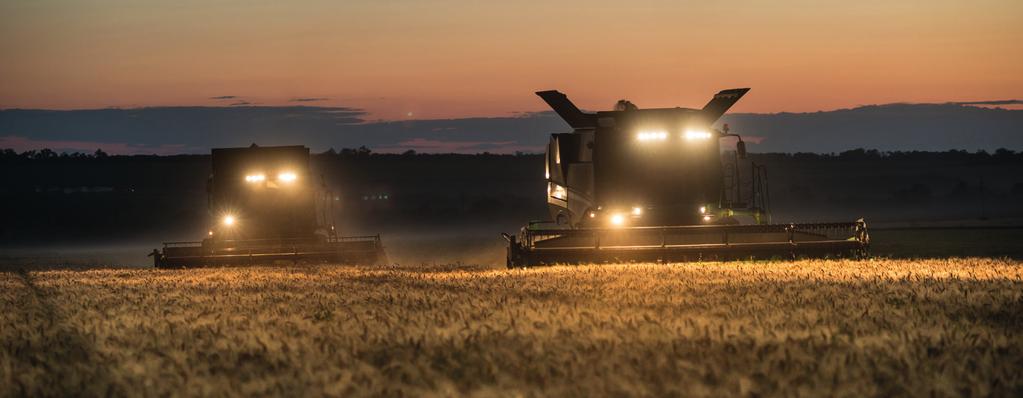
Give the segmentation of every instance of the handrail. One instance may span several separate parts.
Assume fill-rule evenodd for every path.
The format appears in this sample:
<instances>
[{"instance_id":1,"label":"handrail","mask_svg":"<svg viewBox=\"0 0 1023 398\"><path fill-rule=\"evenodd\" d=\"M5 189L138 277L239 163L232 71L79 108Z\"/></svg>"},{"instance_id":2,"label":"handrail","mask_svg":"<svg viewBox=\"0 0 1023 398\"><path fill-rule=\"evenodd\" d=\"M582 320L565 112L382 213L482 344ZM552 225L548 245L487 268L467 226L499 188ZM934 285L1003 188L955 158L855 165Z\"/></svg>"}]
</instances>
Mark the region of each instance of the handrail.
<instances>
[{"instance_id":1,"label":"handrail","mask_svg":"<svg viewBox=\"0 0 1023 398\"><path fill-rule=\"evenodd\" d=\"M287 245L302 244L335 243L339 242L370 241L379 243L381 239L379 234L377 235L347 236L342 236L325 239L309 238L288 238L274 239L270 238L260 239L235 239L213 240L214 244L219 245L235 245L258 244L274 244ZM204 241L176 241L172 242L163 242L164 247L199 247L203 245Z\"/></svg>"},{"instance_id":2,"label":"handrail","mask_svg":"<svg viewBox=\"0 0 1023 398\"><path fill-rule=\"evenodd\" d=\"M811 223L777 224L728 225L695 225L673 226L641 226L618 228L571 228L523 229L533 234L544 234L548 233L559 234L585 234L599 232L640 231L681 231L704 232L711 230L717 230L731 232L779 232L793 226L799 229L825 229L854 228L858 226L859 222L829 222L827 223Z\"/></svg>"},{"instance_id":3,"label":"handrail","mask_svg":"<svg viewBox=\"0 0 1023 398\"><path fill-rule=\"evenodd\" d=\"M200 241L179 241L175 242L162 242L165 247L192 246L199 246L203 243Z\"/></svg>"},{"instance_id":4,"label":"handrail","mask_svg":"<svg viewBox=\"0 0 1023 398\"><path fill-rule=\"evenodd\" d=\"M741 235L747 233L786 233L786 243L795 243L793 234L797 232L813 234L824 238L828 237L828 231L843 231L852 232L852 238L863 244L869 244L869 237L866 232L865 222L859 220L855 222L834 222L826 223L739 225L697 225L675 226L643 226L622 228L534 229L524 228L520 231L519 244L526 248L534 248L537 241L554 238L571 237L593 238L591 247L599 249L601 245L601 236L622 235L628 234L637 235L660 235L661 246L665 244L665 235L676 235L720 234L723 243L728 244L729 240L729 234ZM841 239L850 238L846 236Z\"/></svg>"}]
</instances>

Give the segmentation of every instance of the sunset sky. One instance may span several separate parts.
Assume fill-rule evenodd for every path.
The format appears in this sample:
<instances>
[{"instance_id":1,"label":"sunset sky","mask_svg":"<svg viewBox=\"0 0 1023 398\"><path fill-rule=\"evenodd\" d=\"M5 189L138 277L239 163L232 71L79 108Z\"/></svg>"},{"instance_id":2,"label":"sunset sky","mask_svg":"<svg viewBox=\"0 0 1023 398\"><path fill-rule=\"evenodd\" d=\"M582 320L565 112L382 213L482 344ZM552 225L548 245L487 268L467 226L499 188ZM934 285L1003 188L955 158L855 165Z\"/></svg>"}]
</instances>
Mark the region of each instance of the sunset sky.
<instances>
[{"instance_id":1,"label":"sunset sky","mask_svg":"<svg viewBox=\"0 0 1023 398\"><path fill-rule=\"evenodd\" d=\"M877 103L997 100L1023 97L1023 1L708 1L518 2L404 1L20 1L2 0L0 4L0 108L64 109L182 105L229 106L233 104L345 106L367 110L370 119L441 118L508 115L546 109L532 91L558 88L586 109L607 109L619 98L628 98L642 107L701 106L720 88L750 87L754 89L734 110L738 112L817 111Z\"/></svg>"}]
</instances>

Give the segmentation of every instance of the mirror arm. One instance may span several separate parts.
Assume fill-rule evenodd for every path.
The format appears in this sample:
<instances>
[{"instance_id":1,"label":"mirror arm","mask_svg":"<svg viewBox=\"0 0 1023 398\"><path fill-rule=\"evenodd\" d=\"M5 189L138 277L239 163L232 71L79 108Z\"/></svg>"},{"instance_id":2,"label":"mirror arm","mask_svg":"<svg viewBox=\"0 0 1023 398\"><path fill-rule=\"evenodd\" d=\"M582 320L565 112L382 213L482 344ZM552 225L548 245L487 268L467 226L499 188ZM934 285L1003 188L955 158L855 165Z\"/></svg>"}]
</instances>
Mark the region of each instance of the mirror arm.
<instances>
[{"instance_id":1,"label":"mirror arm","mask_svg":"<svg viewBox=\"0 0 1023 398\"><path fill-rule=\"evenodd\" d=\"M746 157L745 143L742 138L739 134L724 134L723 137L736 137L737 139L736 148L737 154L740 158L745 159Z\"/></svg>"},{"instance_id":2,"label":"mirror arm","mask_svg":"<svg viewBox=\"0 0 1023 398\"><path fill-rule=\"evenodd\" d=\"M713 129L717 132L720 138L729 137L737 137L736 149L737 155L741 158L745 159L746 157L745 143L742 138L739 134L731 133L727 123L722 130Z\"/></svg>"}]
</instances>

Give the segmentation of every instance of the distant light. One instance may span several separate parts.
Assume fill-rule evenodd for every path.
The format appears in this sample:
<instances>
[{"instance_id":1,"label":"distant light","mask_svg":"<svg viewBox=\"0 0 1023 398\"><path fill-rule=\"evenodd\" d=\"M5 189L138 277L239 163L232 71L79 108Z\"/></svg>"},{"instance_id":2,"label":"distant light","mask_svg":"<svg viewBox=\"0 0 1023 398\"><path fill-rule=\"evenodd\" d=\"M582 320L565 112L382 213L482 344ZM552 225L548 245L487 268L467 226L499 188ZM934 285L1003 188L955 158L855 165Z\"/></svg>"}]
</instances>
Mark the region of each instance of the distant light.
<instances>
[{"instance_id":1,"label":"distant light","mask_svg":"<svg viewBox=\"0 0 1023 398\"><path fill-rule=\"evenodd\" d=\"M700 214L705 214L707 210L706 206L701 206L699 209Z\"/></svg>"},{"instance_id":2,"label":"distant light","mask_svg":"<svg viewBox=\"0 0 1023 398\"><path fill-rule=\"evenodd\" d=\"M640 207L633 207L632 210L632 215L637 216L643 215L642 214L642 208Z\"/></svg>"},{"instance_id":3,"label":"distant light","mask_svg":"<svg viewBox=\"0 0 1023 398\"><path fill-rule=\"evenodd\" d=\"M596 213L591 211L590 213L589 211L589 216L590 218L594 218L596 217Z\"/></svg>"},{"instance_id":4,"label":"distant light","mask_svg":"<svg viewBox=\"0 0 1023 398\"><path fill-rule=\"evenodd\" d=\"M663 131L640 131L636 137L641 141L661 141L666 140L668 136L667 132Z\"/></svg>"},{"instance_id":5,"label":"distant light","mask_svg":"<svg viewBox=\"0 0 1023 398\"><path fill-rule=\"evenodd\" d=\"M687 130L684 134L684 138L689 141L698 140L706 140L711 139L712 135L709 131L695 130Z\"/></svg>"},{"instance_id":6,"label":"distant light","mask_svg":"<svg viewBox=\"0 0 1023 398\"><path fill-rule=\"evenodd\" d=\"M621 214L616 213L611 216L610 220L611 224L615 226L619 226L623 225L625 221L625 217Z\"/></svg>"},{"instance_id":7,"label":"distant light","mask_svg":"<svg viewBox=\"0 0 1023 398\"><path fill-rule=\"evenodd\" d=\"M208 235L211 236L213 235L213 231L211 229L209 232L208 230Z\"/></svg>"},{"instance_id":8,"label":"distant light","mask_svg":"<svg viewBox=\"0 0 1023 398\"><path fill-rule=\"evenodd\" d=\"M704 215L703 217L703 221L709 221L711 220L711 216L709 215Z\"/></svg>"},{"instance_id":9,"label":"distant light","mask_svg":"<svg viewBox=\"0 0 1023 398\"><path fill-rule=\"evenodd\" d=\"M223 224L227 226L230 226L234 225L235 221L235 217L231 215L225 215L223 219Z\"/></svg>"},{"instance_id":10,"label":"distant light","mask_svg":"<svg viewBox=\"0 0 1023 398\"><path fill-rule=\"evenodd\" d=\"M263 174L253 174L251 175L246 175L245 177L245 181L250 183L261 182L265 180L265 175Z\"/></svg>"},{"instance_id":11,"label":"distant light","mask_svg":"<svg viewBox=\"0 0 1023 398\"><path fill-rule=\"evenodd\" d=\"M278 181L285 182L292 182L296 180L297 179L297 175L295 173L291 172L280 172L277 177Z\"/></svg>"}]
</instances>

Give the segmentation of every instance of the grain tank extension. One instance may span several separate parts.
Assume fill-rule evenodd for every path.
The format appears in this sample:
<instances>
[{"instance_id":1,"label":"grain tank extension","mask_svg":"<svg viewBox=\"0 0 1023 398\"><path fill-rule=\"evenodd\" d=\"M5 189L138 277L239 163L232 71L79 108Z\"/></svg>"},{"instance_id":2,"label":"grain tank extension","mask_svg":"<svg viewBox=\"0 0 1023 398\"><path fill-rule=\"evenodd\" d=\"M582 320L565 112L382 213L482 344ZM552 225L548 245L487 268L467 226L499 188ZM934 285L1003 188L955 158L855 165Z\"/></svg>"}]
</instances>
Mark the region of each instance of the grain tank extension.
<instances>
[{"instance_id":1,"label":"grain tank extension","mask_svg":"<svg viewBox=\"0 0 1023 398\"><path fill-rule=\"evenodd\" d=\"M301 146L259 147L254 145L247 148L229 148L213 149L211 174L207 182L209 230L201 241L183 242L165 242L162 249L151 252L156 267L176 267L236 264L271 264L277 262L300 263L360 263L371 264L386 261L380 236L339 236L334 218L335 195L329 190L321 177L311 172L309 148Z\"/></svg>"}]
</instances>

